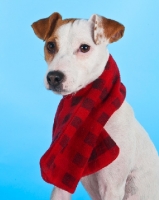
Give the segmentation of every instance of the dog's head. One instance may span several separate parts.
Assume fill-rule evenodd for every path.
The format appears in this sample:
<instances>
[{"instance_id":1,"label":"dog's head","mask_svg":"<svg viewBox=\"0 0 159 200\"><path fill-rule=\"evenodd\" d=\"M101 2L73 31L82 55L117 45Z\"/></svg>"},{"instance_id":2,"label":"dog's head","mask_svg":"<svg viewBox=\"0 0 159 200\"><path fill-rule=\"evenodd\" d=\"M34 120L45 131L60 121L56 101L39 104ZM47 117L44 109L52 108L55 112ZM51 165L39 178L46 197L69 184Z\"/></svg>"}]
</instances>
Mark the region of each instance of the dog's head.
<instances>
[{"instance_id":1,"label":"dog's head","mask_svg":"<svg viewBox=\"0 0 159 200\"><path fill-rule=\"evenodd\" d=\"M109 56L106 46L110 43L114 42L118 40L123 36L124 30L124 26L116 21L97 15L93 15L89 20L77 19L65 19L64 21L59 13L53 13L50 17L38 20L38 21L33 23L32 27L36 35L41 39L45 41L45 45L44 49L45 55L45 59L48 65L48 69L47 73L45 77L45 84L47 89L50 89L57 93L64 95L70 94L75 92L84 87L91 82L98 78L103 71Z\"/></svg>"}]
</instances>

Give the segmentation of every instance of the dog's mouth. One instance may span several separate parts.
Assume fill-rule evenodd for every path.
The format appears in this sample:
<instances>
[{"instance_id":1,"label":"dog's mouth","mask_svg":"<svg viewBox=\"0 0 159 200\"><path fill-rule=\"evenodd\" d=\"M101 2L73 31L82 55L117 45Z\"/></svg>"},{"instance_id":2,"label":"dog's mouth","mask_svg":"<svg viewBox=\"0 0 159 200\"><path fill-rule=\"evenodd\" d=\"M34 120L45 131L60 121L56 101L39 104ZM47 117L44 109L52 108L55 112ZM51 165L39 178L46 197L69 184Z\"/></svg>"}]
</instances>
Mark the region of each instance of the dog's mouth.
<instances>
[{"instance_id":1,"label":"dog's mouth","mask_svg":"<svg viewBox=\"0 0 159 200\"><path fill-rule=\"evenodd\" d=\"M82 88L84 87L81 85L80 85L75 89L77 90L69 90L65 88L63 88L63 84L59 84L61 85L54 87L55 86L50 86L50 84L48 88L47 86L47 89L52 91L56 94L63 95L63 96L75 93L81 89Z\"/></svg>"},{"instance_id":2,"label":"dog's mouth","mask_svg":"<svg viewBox=\"0 0 159 200\"><path fill-rule=\"evenodd\" d=\"M49 86L49 88L47 88L47 89L52 91L57 94L64 95L70 94L72 92L67 91L69 90L64 89L62 85L54 87L53 86Z\"/></svg>"},{"instance_id":3,"label":"dog's mouth","mask_svg":"<svg viewBox=\"0 0 159 200\"><path fill-rule=\"evenodd\" d=\"M52 91L60 94L60 93L64 92L64 90L62 86L55 86L57 87L51 86L49 84L49 88L48 89Z\"/></svg>"}]
</instances>

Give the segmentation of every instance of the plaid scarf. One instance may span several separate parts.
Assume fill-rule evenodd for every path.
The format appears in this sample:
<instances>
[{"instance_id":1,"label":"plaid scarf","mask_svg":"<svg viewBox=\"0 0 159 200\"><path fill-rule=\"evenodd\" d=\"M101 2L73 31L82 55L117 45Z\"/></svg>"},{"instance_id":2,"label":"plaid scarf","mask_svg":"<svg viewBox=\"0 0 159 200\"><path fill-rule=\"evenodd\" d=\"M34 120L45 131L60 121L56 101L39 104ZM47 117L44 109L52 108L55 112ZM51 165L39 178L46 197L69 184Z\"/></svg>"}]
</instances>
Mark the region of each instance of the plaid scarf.
<instances>
[{"instance_id":1,"label":"plaid scarf","mask_svg":"<svg viewBox=\"0 0 159 200\"><path fill-rule=\"evenodd\" d=\"M75 191L77 185L81 177L94 173L108 165L116 159L119 153L119 148L103 127L112 115L121 105L125 99L126 89L120 80L120 76L118 68L112 56L110 55L106 66L103 72L99 78L74 94L68 95L63 97L58 107L54 121L53 132L53 139L50 147L42 157L40 161L41 171L42 176L45 181L55 185L71 193Z\"/></svg>"}]
</instances>

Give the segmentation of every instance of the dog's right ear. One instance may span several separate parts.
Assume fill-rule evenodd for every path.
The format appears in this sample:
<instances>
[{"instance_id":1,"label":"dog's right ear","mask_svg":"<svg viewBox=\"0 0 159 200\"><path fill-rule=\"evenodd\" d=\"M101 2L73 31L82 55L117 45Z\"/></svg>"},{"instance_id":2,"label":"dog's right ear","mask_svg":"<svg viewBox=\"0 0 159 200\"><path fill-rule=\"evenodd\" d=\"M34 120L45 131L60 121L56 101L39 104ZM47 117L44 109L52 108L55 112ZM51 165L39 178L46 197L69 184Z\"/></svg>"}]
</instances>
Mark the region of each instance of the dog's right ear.
<instances>
[{"instance_id":1,"label":"dog's right ear","mask_svg":"<svg viewBox=\"0 0 159 200\"><path fill-rule=\"evenodd\" d=\"M43 40L45 41L52 33L55 27L58 20L63 18L61 16L59 13L56 12L54 13L47 18L41 19L35 22L31 25L34 31L37 36L38 37Z\"/></svg>"}]
</instances>

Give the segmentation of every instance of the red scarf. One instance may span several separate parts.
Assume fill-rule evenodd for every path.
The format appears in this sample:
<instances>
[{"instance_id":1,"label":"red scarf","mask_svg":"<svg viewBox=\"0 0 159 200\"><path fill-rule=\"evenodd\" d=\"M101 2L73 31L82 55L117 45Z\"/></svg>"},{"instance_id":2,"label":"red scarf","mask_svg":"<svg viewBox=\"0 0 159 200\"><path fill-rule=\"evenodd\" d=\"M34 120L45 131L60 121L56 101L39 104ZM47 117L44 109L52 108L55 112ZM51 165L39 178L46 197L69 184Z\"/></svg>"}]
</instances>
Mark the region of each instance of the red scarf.
<instances>
[{"instance_id":1,"label":"red scarf","mask_svg":"<svg viewBox=\"0 0 159 200\"><path fill-rule=\"evenodd\" d=\"M113 162L117 157L119 153L119 148L103 127L112 115L122 104L125 98L126 90L123 84L121 83L119 71L117 66L111 55L110 55L106 66L101 76L96 80L74 94L68 95L63 97L58 107L54 121L53 134L53 140L50 147L42 157L40 161L41 171L42 176L45 181L55 185L71 193L75 191L77 185L81 177L94 173Z\"/></svg>"}]
</instances>

